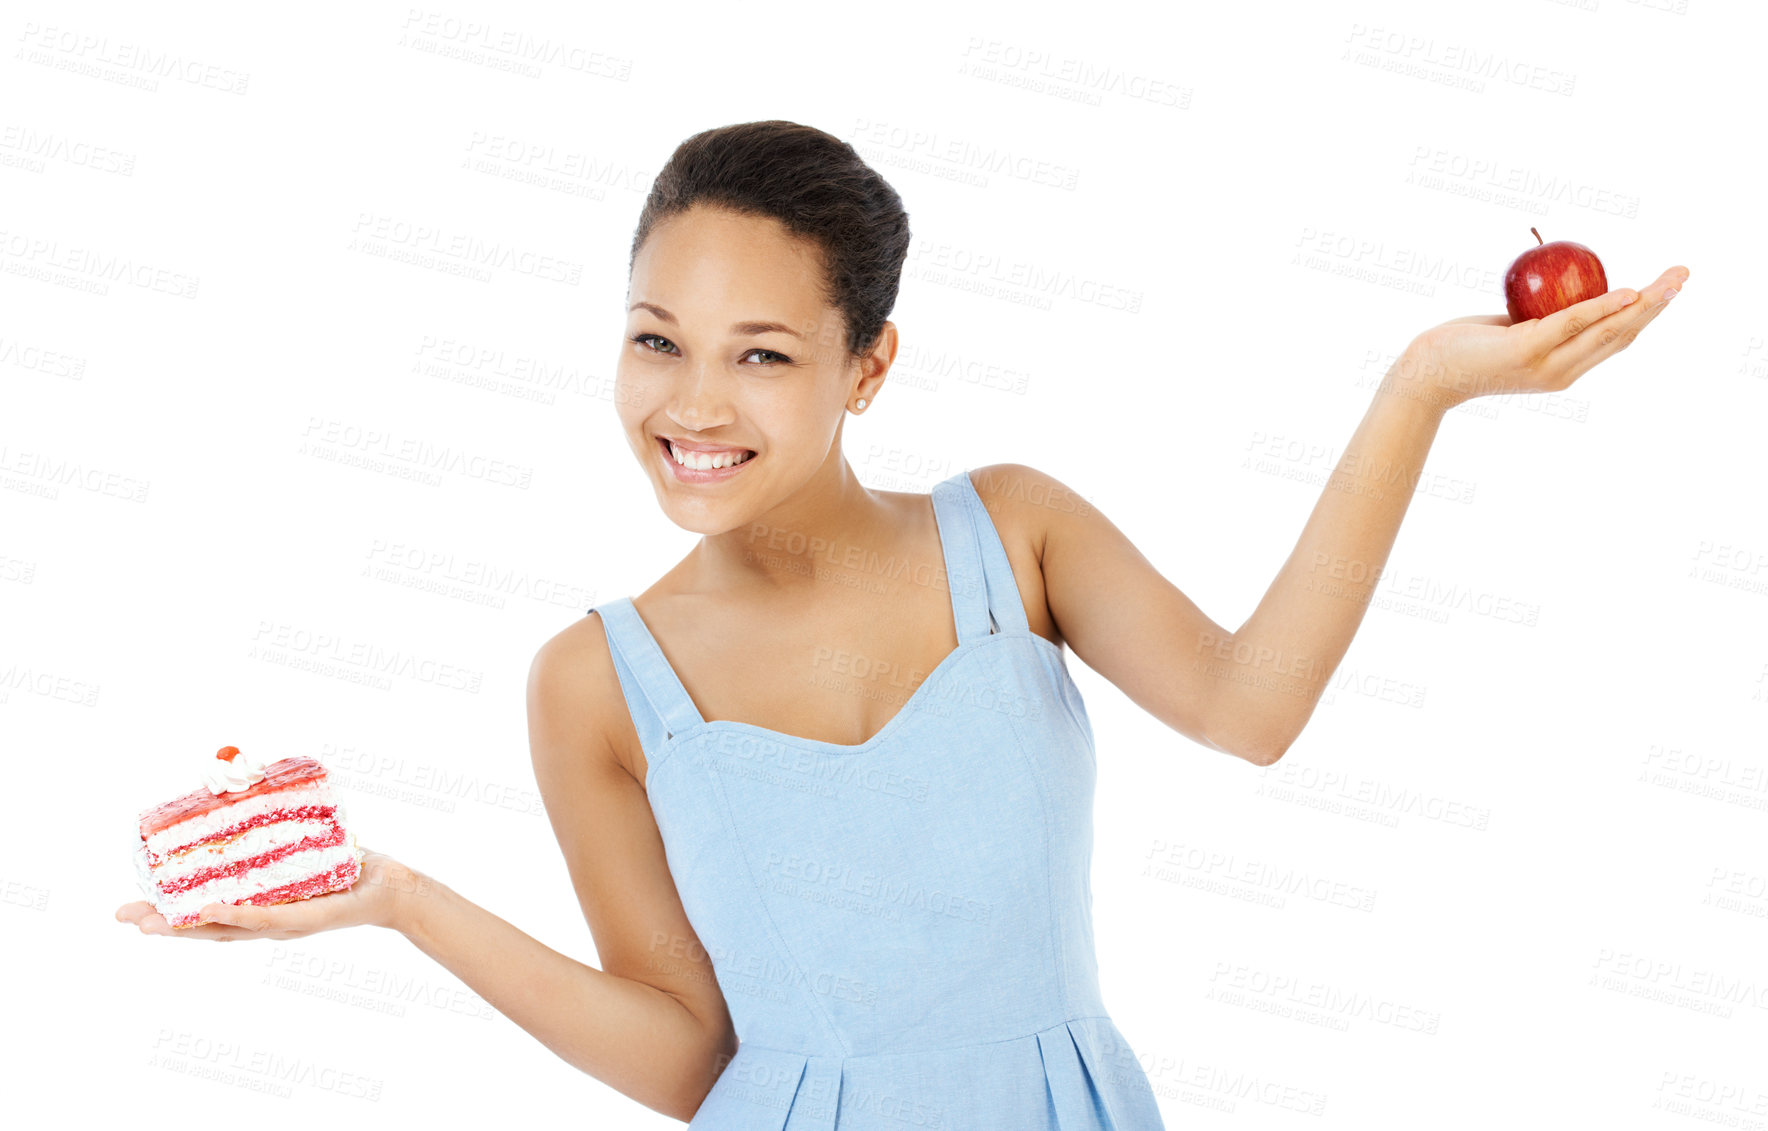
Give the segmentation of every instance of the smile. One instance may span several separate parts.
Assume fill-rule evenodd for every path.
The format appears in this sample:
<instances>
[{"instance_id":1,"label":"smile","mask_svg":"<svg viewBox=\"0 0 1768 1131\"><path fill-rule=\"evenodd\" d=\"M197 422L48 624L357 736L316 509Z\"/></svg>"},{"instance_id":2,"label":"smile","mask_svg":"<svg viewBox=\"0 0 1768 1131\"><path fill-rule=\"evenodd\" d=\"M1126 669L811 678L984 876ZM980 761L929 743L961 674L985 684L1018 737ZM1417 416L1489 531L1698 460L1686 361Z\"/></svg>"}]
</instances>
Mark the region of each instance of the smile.
<instances>
[{"instance_id":1,"label":"smile","mask_svg":"<svg viewBox=\"0 0 1768 1131\"><path fill-rule=\"evenodd\" d=\"M752 463L758 454L755 450L733 447L714 448L706 450L683 448L667 437L659 436L656 439L664 459L679 481L691 483L704 483L715 482L731 477Z\"/></svg>"},{"instance_id":2,"label":"smile","mask_svg":"<svg viewBox=\"0 0 1768 1131\"><path fill-rule=\"evenodd\" d=\"M709 450L686 450L666 438L660 437L675 461L680 465L700 470L709 470L731 466L745 462L756 454L753 450L733 448Z\"/></svg>"}]
</instances>

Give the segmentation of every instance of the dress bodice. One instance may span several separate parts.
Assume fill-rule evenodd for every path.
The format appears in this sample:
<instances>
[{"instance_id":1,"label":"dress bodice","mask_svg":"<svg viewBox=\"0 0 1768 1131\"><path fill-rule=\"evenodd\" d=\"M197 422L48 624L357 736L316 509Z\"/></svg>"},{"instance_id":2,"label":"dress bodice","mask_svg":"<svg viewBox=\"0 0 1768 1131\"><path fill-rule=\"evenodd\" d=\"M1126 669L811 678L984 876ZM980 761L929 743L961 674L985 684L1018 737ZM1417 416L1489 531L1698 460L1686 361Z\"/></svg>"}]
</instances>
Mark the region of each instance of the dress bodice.
<instances>
[{"instance_id":1,"label":"dress bodice","mask_svg":"<svg viewBox=\"0 0 1768 1131\"><path fill-rule=\"evenodd\" d=\"M648 766L645 785L683 907L712 963L741 1044L689 1127L760 1131L853 1131L889 1127L1145 1131L1162 1126L1148 1079L1101 1001L1092 923L1094 740L1085 706L1058 647L1030 630L1004 548L966 470L934 486L932 494L958 642L875 736L856 746L809 740L741 722L704 720L628 597L597 606Z\"/></svg>"}]
</instances>

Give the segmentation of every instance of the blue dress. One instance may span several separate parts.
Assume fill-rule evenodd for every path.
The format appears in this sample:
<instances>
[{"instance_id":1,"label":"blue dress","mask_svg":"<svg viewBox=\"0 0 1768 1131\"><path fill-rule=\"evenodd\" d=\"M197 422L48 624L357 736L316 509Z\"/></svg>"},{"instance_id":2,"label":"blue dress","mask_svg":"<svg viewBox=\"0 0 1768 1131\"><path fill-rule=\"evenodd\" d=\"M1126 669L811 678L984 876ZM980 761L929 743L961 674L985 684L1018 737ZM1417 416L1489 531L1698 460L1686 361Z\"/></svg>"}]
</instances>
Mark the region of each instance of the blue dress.
<instances>
[{"instance_id":1,"label":"blue dress","mask_svg":"<svg viewBox=\"0 0 1768 1131\"><path fill-rule=\"evenodd\" d=\"M1091 912L1092 811L1096 765L1091 722L1059 648L1030 629L999 534L965 470L934 486L932 497L959 642L876 735L857 746L808 740L739 721L704 721L628 597L596 606L648 766L645 786L684 909L715 970L741 1045L688 1125L691 1131L1150 1131L1164 1127L1147 1074L1100 999Z\"/></svg>"}]
</instances>

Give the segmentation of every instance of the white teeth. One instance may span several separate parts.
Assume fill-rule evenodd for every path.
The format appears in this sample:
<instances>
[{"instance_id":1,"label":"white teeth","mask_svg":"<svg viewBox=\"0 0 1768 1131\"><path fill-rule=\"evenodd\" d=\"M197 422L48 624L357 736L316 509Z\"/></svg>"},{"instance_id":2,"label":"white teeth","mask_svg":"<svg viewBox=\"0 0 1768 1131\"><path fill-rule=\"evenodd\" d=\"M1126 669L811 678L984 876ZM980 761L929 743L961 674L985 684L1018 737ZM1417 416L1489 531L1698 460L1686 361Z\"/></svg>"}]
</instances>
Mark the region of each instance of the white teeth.
<instances>
[{"instance_id":1,"label":"white teeth","mask_svg":"<svg viewBox=\"0 0 1768 1131\"><path fill-rule=\"evenodd\" d=\"M669 445L671 453L678 464L692 469L709 470L727 467L746 461L753 456L752 452L725 451L713 453L687 451L678 447L671 441Z\"/></svg>"}]
</instances>

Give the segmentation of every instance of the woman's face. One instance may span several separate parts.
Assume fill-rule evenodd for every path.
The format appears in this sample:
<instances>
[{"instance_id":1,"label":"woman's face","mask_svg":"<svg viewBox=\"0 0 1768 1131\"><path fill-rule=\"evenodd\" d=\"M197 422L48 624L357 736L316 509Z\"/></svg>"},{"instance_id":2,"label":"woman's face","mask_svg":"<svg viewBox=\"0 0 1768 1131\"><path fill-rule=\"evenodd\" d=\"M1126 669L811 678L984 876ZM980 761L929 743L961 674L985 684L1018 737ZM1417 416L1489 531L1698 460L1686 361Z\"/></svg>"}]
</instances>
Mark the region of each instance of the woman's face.
<instances>
[{"instance_id":1,"label":"woman's face","mask_svg":"<svg viewBox=\"0 0 1768 1131\"><path fill-rule=\"evenodd\" d=\"M838 458L842 416L867 367L849 359L840 311L825 305L820 290L822 266L816 247L795 237L776 220L697 206L654 227L632 265L626 333L617 364L616 397L622 428L672 522L708 536L733 529L774 508ZM734 468L696 470L706 456L691 456L683 468L667 441L709 450L719 464L745 452L754 453ZM871 397L873 381L857 394Z\"/></svg>"}]
</instances>

